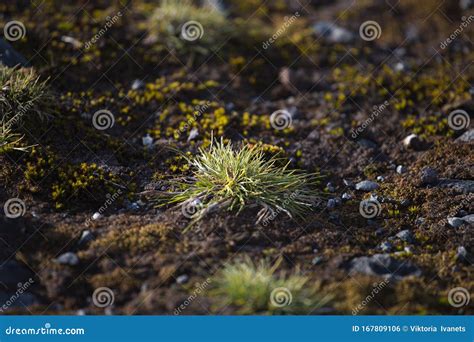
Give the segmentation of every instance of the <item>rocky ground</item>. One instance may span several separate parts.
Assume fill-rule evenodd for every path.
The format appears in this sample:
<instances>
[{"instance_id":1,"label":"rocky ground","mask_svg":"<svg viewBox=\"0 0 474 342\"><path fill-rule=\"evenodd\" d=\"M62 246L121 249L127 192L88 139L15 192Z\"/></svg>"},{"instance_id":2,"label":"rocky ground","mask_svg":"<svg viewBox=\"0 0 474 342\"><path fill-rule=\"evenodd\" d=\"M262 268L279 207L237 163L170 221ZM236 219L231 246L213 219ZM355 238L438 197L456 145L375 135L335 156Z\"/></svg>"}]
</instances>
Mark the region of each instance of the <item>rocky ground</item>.
<instances>
[{"instance_id":1,"label":"rocky ground","mask_svg":"<svg viewBox=\"0 0 474 342\"><path fill-rule=\"evenodd\" d=\"M472 117L474 113L474 52L472 48L474 12L473 1L387 1L381 0L339 1L221 1L222 18L202 22L203 37L187 41L177 32L171 39L160 30L159 1L29 1L7 0L0 3L0 60L4 65L31 67L49 84L54 95L48 120L25 119L19 129L30 149L0 154L1 170L0 204L0 299L5 313L68 314L174 314L186 302L179 314L239 314L239 306L222 304L213 293L213 281L225 264L245 257L272 262L282 257L279 272L297 271L308 277L328 301L321 310L301 310L300 314L472 314L473 273L474 171ZM157 207L158 194L169 189L171 179L189 175L189 166L177 151L192 155L209 146L212 137L222 137L236 143L260 144L270 154L279 153L291 161L291 167L321 174L321 197L305 220L293 220L281 214L264 226L256 223L256 210L250 207L239 214L217 211L184 232L189 221L176 206ZM114 301L100 306L93 300L94 292L106 288ZM19 40L5 30L12 21L21 23ZM275 122L274 112L283 114L283 122ZM98 123L97 113L107 115Z\"/></svg>"}]
</instances>

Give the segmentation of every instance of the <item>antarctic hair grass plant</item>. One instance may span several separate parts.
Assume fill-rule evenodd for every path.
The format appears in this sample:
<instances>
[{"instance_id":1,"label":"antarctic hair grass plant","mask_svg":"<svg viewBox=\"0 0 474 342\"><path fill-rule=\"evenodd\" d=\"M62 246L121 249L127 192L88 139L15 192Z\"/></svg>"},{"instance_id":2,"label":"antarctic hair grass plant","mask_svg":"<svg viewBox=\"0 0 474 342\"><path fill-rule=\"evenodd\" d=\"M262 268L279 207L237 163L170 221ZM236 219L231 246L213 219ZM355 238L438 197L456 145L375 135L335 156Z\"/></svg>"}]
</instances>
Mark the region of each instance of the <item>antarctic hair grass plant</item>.
<instances>
[{"instance_id":1,"label":"antarctic hair grass plant","mask_svg":"<svg viewBox=\"0 0 474 342\"><path fill-rule=\"evenodd\" d=\"M320 308L329 302L329 298L324 298L316 293L317 287L310 283L309 278L300 274L297 270L285 273L276 271L282 261L281 257L273 266L263 260L256 264L247 256L243 261L226 265L215 277L214 287L210 292L217 300L219 307L231 306L235 308L239 314L252 314L259 313L284 314L309 313Z\"/></svg>"},{"instance_id":2,"label":"antarctic hair grass plant","mask_svg":"<svg viewBox=\"0 0 474 342\"><path fill-rule=\"evenodd\" d=\"M52 111L52 96L47 85L46 81L41 81L32 69L11 68L0 65L0 154L12 150L17 150L24 151L29 147L21 147L22 136L13 130L26 119L30 121L32 115L41 119L48 117Z\"/></svg>"},{"instance_id":3,"label":"antarctic hair grass plant","mask_svg":"<svg viewBox=\"0 0 474 342\"><path fill-rule=\"evenodd\" d=\"M259 146L245 145L237 149L230 143L224 143L222 139L219 143L214 140L208 150L200 149L197 156L185 157L190 164L193 174L189 181L180 181L177 185L180 191L167 194L172 197L166 201L167 204L180 203L184 212L193 212L191 225L209 212L221 209L226 209L239 212L246 207L253 206L261 207L258 221L276 213L282 212L291 217L298 216L302 218L307 211L311 210L313 205L319 194L316 188L318 178L316 174L306 174L300 171L289 169L289 163L281 163L281 159L274 156L268 158Z\"/></svg>"}]
</instances>

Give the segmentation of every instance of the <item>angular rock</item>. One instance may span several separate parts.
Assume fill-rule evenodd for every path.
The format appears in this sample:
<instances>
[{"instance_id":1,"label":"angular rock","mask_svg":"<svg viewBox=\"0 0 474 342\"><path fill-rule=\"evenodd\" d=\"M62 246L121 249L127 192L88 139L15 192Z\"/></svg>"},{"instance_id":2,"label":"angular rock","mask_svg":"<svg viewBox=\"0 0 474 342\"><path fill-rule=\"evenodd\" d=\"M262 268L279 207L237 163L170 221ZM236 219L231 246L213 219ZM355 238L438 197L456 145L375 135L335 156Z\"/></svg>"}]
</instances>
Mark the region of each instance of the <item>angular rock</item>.
<instances>
[{"instance_id":1,"label":"angular rock","mask_svg":"<svg viewBox=\"0 0 474 342\"><path fill-rule=\"evenodd\" d=\"M467 131L457 138L455 141L458 143L470 142L474 140L474 129L470 129L472 130Z\"/></svg>"},{"instance_id":2,"label":"angular rock","mask_svg":"<svg viewBox=\"0 0 474 342\"><path fill-rule=\"evenodd\" d=\"M407 242L408 243L413 243L415 240L413 235L411 231L407 229L407 230L400 231L400 232L396 234L396 237L403 241Z\"/></svg>"},{"instance_id":3,"label":"angular rock","mask_svg":"<svg viewBox=\"0 0 474 342\"><path fill-rule=\"evenodd\" d=\"M352 274L357 273L374 276L381 276L395 278L402 278L408 276L421 276L421 270L409 260L403 260L394 258L387 254L376 254L372 256L366 256L354 258L349 265L349 270Z\"/></svg>"},{"instance_id":4,"label":"angular rock","mask_svg":"<svg viewBox=\"0 0 474 342\"><path fill-rule=\"evenodd\" d=\"M447 220L449 225L455 228L457 228L464 224L464 222L461 218L455 217L448 217Z\"/></svg>"},{"instance_id":5,"label":"angular rock","mask_svg":"<svg viewBox=\"0 0 474 342\"><path fill-rule=\"evenodd\" d=\"M356 184L356 187L355 185L356 190L365 191L367 192L375 190L379 188L379 186L376 182L365 180Z\"/></svg>"},{"instance_id":6,"label":"angular rock","mask_svg":"<svg viewBox=\"0 0 474 342\"><path fill-rule=\"evenodd\" d=\"M441 179L438 185L438 186L444 188L449 188L454 190L460 193L470 193L474 192L474 181L470 180L445 179Z\"/></svg>"},{"instance_id":7,"label":"angular rock","mask_svg":"<svg viewBox=\"0 0 474 342\"><path fill-rule=\"evenodd\" d=\"M438 181L438 176L437 172L433 168L427 167L426 167L422 169L420 177L421 179L421 183L424 185L432 185L437 183Z\"/></svg>"}]
</instances>

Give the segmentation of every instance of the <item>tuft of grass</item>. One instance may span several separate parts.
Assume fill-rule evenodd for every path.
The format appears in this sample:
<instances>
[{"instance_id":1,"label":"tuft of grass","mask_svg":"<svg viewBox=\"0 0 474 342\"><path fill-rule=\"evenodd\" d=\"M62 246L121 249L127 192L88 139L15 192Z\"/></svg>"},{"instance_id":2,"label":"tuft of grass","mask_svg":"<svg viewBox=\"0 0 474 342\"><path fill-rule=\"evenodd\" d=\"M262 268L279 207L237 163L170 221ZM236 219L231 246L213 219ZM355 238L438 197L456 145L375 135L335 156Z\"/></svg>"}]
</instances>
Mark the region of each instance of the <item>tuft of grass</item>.
<instances>
[{"instance_id":1,"label":"tuft of grass","mask_svg":"<svg viewBox=\"0 0 474 342\"><path fill-rule=\"evenodd\" d=\"M18 150L25 151L28 147L21 147L22 136L15 131L15 128L19 126L25 119L31 120L32 116L44 119L50 115L52 103L52 96L47 85L46 81L41 81L32 69L11 68L0 65L0 153L4 153L13 150Z\"/></svg>"},{"instance_id":2,"label":"tuft of grass","mask_svg":"<svg viewBox=\"0 0 474 342\"><path fill-rule=\"evenodd\" d=\"M233 306L239 314L269 313L274 314L307 314L324 306L330 300L316 294L316 288L309 284L309 278L301 275L296 271L287 274L283 273L277 275L276 271L281 261L281 257L272 267L268 262L261 260L257 265L247 256L242 262L229 264L215 276L214 288L210 293L217 298L220 306Z\"/></svg>"},{"instance_id":3,"label":"tuft of grass","mask_svg":"<svg viewBox=\"0 0 474 342\"><path fill-rule=\"evenodd\" d=\"M190 182L182 181L177 184L181 190L172 194L166 204L181 203L182 207L199 204L201 210L192 218L199 219L212 210L221 209L235 210L239 212L247 206L255 206L262 207L259 220L270 217L282 212L291 217L297 216L303 218L305 213L312 209L313 205L319 194L316 186L318 178L316 174L307 174L297 170L289 170L289 162L283 164L281 159L275 156L267 157L261 147L257 145L245 145L236 150L231 143L224 143L222 139L219 143L212 140L209 150L200 149L198 155L190 157L184 156L190 165L193 173Z\"/></svg>"},{"instance_id":4,"label":"tuft of grass","mask_svg":"<svg viewBox=\"0 0 474 342\"><path fill-rule=\"evenodd\" d=\"M217 8L210 5L206 6L197 6L192 0L162 0L153 14L151 18L151 40L155 40L169 49L182 53L196 53L207 54L209 51L217 49L233 32L232 25L232 21L227 19L224 13ZM193 41L183 39L182 34L183 25L190 22L197 22L202 26L191 34L196 34L201 37Z\"/></svg>"}]
</instances>

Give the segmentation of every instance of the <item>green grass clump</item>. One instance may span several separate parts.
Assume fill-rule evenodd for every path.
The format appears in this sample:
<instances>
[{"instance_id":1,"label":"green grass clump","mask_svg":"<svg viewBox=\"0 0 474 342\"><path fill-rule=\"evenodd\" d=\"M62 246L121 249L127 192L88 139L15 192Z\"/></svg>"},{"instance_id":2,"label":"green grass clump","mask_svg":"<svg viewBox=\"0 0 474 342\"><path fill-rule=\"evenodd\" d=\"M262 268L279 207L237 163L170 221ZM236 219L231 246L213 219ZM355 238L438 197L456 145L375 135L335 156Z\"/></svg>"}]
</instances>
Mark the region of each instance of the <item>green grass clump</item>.
<instances>
[{"instance_id":1,"label":"green grass clump","mask_svg":"<svg viewBox=\"0 0 474 342\"><path fill-rule=\"evenodd\" d=\"M315 174L305 174L300 171L289 169L289 161L285 164L275 156L267 157L261 147L247 145L235 150L231 143L221 142L212 141L209 150L200 149L198 155L190 157L185 156L191 167L193 174L191 182L179 182L180 191L174 193L167 203L181 203L183 207L187 206L191 203L199 203L202 208L197 216L192 218L200 219L209 211L220 208L240 211L247 206L261 206L264 212L263 218L282 212L291 217L298 216L302 218L307 211L311 210L313 205L319 194L316 188L317 178Z\"/></svg>"},{"instance_id":2,"label":"green grass clump","mask_svg":"<svg viewBox=\"0 0 474 342\"><path fill-rule=\"evenodd\" d=\"M49 115L52 101L52 97L48 87L45 81L40 81L32 69L9 68L0 64L0 153L4 153L12 150L25 150L28 148L21 145L22 136L15 131L22 121L31 119L31 115L43 119Z\"/></svg>"},{"instance_id":3,"label":"green grass clump","mask_svg":"<svg viewBox=\"0 0 474 342\"><path fill-rule=\"evenodd\" d=\"M232 21L227 19L223 12L211 6L198 6L189 0L162 0L160 4L151 17L151 38L167 48L180 53L197 53L206 54L213 50L217 49L223 44L233 31L232 28ZM200 37L193 40L189 40L183 39L182 33L183 25L190 22L196 22L200 24L200 27L193 25L198 30L193 32L189 31L193 37Z\"/></svg>"},{"instance_id":4,"label":"green grass clump","mask_svg":"<svg viewBox=\"0 0 474 342\"><path fill-rule=\"evenodd\" d=\"M257 264L253 263L250 258L246 258L240 263L229 264L215 276L214 288L211 293L219 299L219 307L231 306L240 314L268 313L273 314L309 314L314 310L320 308L329 301L316 294L316 289L309 284L309 278L294 272L287 274L282 273L278 275L275 273L280 263L281 259L271 266L263 260Z\"/></svg>"}]
</instances>

